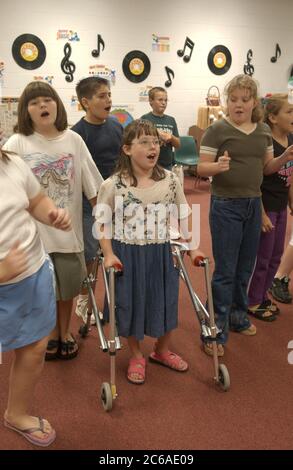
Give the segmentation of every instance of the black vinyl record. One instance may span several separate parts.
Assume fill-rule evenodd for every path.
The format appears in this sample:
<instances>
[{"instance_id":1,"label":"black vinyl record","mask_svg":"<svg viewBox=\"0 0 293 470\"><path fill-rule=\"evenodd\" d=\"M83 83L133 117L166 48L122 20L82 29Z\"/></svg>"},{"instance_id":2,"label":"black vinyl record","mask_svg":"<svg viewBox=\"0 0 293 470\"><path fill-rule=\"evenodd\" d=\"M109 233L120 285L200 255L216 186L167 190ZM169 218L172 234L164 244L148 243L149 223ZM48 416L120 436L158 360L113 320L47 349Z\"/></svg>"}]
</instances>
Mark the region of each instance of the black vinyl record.
<instances>
[{"instance_id":1,"label":"black vinyl record","mask_svg":"<svg viewBox=\"0 0 293 470\"><path fill-rule=\"evenodd\" d=\"M22 34L15 39L12 46L12 54L15 61L19 66L25 69L33 70L41 66L45 60L46 56L46 51L45 47L43 43L37 36L30 34Z\"/></svg>"},{"instance_id":2,"label":"black vinyl record","mask_svg":"<svg viewBox=\"0 0 293 470\"><path fill-rule=\"evenodd\" d=\"M135 50L130 52L124 57L122 65L123 71L126 78L132 82L137 83L141 82L147 78L150 72L151 65L149 59L146 54L137 50Z\"/></svg>"},{"instance_id":3,"label":"black vinyl record","mask_svg":"<svg viewBox=\"0 0 293 470\"><path fill-rule=\"evenodd\" d=\"M218 45L213 47L209 53L207 61L208 62L208 66L212 73L219 75L225 74L229 69L231 65L232 61L231 53L228 48L222 45Z\"/></svg>"}]
</instances>

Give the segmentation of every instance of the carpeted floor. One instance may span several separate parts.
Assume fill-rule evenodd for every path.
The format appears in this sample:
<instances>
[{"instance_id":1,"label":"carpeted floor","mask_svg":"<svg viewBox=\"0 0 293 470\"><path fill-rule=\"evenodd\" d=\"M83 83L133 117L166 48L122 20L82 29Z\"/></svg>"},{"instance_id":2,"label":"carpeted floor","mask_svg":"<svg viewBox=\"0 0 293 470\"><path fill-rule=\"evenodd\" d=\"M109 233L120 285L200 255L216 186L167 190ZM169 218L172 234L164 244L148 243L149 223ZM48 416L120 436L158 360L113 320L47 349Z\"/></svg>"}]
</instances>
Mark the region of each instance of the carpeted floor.
<instances>
[{"instance_id":1,"label":"carpeted floor","mask_svg":"<svg viewBox=\"0 0 293 470\"><path fill-rule=\"evenodd\" d=\"M187 373L180 373L149 363L147 367L147 378L144 386L136 386L127 382L125 376L128 359L127 346L117 353L117 390L119 395L111 412L107 413L103 410L100 400L100 387L103 382L109 382L109 355L100 351L95 328L85 340L79 339L80 352L76 360L46 363L42 379L37 388L32 413L46 417L56 429L57 439L50 449L110 449L143 449L147 450L180 449L291 449L293 429L293 400L291 395L293 383L293 365L288 364L288 342L293 339L293 307L280 304L282 313L274 323L267 323L255 320L258 329L256 337L245 337L232 332L222 361L228 366L231 379L231 389L226 393L218 390L213 383L213 362L200 350L199 327L186 288L182 283L180 294L180 324L173 336L171 348L189 361L190 369ZM201 204L201 247L207 255L211 255L210 237L208 227L209 185L203 182L195 189L193 179L186 177L185 188L189 202ZM34 448L20 436L0 426L0 449L31 449ZM12 353L6 353L0 368L0 416L4 413L7 397L8 386L7 382ZM198 268L190 268L191 277L203 301L205 297L203 271ZM146 338L143 347L146 358L152 350L153 340ZM78 332L79 321L75 318L73 322L73 331Z\"/></svg>"}]
</instances>

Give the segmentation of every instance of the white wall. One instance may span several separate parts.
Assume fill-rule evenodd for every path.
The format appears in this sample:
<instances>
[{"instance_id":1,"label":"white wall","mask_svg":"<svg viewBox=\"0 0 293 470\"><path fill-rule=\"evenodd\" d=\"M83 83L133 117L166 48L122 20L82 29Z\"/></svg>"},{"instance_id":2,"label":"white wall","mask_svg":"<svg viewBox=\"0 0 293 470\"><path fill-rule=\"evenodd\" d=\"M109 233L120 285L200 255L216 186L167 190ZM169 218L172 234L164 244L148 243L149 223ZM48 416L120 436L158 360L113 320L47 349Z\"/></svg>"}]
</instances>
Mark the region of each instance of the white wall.
<instances>
[{"instance_id":1,"label":"white wall","mask_svg":"<svg viewBox=\"0 0 293 470\"><path fill-rule=\"evenodd\" d=\"M47 2L39 0L27 0L23 2L13 0L5 1L1 0L0 60L5 62L4 83L1 92L3 96L19 96L23 88L36 75L54 75L53 85L65 102L71 125L83 114L70 104L76 82L81 78L88 75L88 66L96 63L103 64L116 70L116 84L112 87L113 105L129 105L132 114L137 117L149 110L149 104L138 101L139 90L145 86L164 86L166 78L164 67L168 66L176 72L173 84L168 90L170 100L167 113L175 116L181 134L187 133L188 127L196 123L198 106L204 103L207 90L210 85L217 84L222 90L225 83L235 75L242 72L248 49L253 49L254 76L259 82L262 93L286 90L289 73L293 64L292 22L293 14L293 0L208 0L147 0L51 0ZM13 60L11 50L14 39L23 33L31 33L41 38L46 47L47 55L46 60L40 68L30 71L22 69ZM151 62L151 73L143 83L134 84L127 80L122 71L122 61L125 55L134 48L147 54ZM65 40L56 40L58 29L67 29L77 31L81 42L72 42L72 59L77 66L73 83L67 83L60 68ZM219 76L212 74L207 65L207 57L211 47L221 43L230 49L232 56L232 66L226 74ZM152 52L152 33L162 36L170 36L170 53ZM177 55L177 50L183 47L186 35L196 43L190 63L185 64ZM107 45L98 60L92 57L91 52L96 46L96 37L99 32ZM277 43L281 44L282 56L274 65L270 61Z\"/></svg>"}]
</instances>

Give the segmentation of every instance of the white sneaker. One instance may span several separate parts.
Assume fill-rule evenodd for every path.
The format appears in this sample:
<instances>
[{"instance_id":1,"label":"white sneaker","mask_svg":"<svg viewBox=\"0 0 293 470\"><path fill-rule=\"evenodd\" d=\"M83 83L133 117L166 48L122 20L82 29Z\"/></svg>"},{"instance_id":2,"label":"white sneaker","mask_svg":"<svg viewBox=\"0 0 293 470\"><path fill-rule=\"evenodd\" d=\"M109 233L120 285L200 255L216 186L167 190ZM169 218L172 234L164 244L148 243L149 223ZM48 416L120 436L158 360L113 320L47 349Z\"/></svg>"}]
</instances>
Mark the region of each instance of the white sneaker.
<instances>
[{"instance_id":1,"label":"white sneaker","mask_svg":"<svg viewBox=\"0 0 293 470\"><path fill-rule=\"evenodd\" d=\"M82 318L83 322L86 323L87 321L87 314L88 296L86 295L79 295L76 306L75 312L78 317ZM91 325L95 325L96 321L95 320L94 314L92 312L90 323Z\"/></svg>"},{"instance_id":2,"label":"white sneaker","mask_svg":"<svg viewBox=\"0 0 293 470\"><path fill-rule=\"evenodd\" d=\"M82 318L83 322L86 322L87 316L87 310L88 296L86 295L79 295L76 306L75 312L78 317Z\"/></svg>"}]
</instances>

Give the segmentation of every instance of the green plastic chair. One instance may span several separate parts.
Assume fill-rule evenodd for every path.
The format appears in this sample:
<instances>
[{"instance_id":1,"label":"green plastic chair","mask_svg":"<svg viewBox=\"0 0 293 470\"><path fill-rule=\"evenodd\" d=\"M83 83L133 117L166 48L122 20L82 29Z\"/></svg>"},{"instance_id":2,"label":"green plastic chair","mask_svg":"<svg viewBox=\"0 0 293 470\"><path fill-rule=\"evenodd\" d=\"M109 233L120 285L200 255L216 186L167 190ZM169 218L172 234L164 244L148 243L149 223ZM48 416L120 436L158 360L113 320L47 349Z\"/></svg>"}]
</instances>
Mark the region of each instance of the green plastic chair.
<instances>
[{"instance_id":1,"label":"green plastic chair","mask_svg":"<svg viewBox=\"0 0 293 470\"><path fill-rule=\"evenodd\" d=\"M197 166L199 159L199 155L194 138L191 136L180 136L180 147L175 150L174 161L175 159L175 164L189 167L192 166Z\"/></svg>"}]
</instances>

